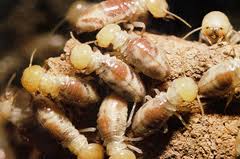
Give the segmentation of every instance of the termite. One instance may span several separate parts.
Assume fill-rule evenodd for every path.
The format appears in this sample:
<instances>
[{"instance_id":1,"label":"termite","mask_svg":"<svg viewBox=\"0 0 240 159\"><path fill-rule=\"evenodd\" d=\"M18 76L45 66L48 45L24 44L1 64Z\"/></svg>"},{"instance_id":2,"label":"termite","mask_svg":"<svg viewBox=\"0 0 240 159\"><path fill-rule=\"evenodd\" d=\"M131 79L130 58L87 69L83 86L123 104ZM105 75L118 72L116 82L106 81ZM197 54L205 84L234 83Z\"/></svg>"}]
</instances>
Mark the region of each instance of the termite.
<instances>
[{"instance_id":1,"label":"termite","mask_svg":"<svg viewBox=\"0 0 240 159\"><path fill-rule=\"evenodd\" d=\"M111 44L113 47L113 49L120 53L120 55L124 60L126 63L132 65L138 71L154 79L160 80L164 80L169 74L170 73L170 69L166 55L164 50L161 50L156 47L147 39L138 35L134 34L129 34L125 31L121 30L120 26L116 24L109 24L102 28L98 33L96 37L96 42L98 46L105 48L109 47Z\"/></svg>"},{"instance_id":2,"label":"termite","mask_svg":"<svg viewBox=\"0 0 240 159\"><path fill-rule=\"evenodd\" d=\"M136 113L133 119L132 126L132 131L134 136L138 137L142 137L150 135L157 131L165 126L168 119L174 115L176 115L182 122L185 126L185 123L177 112L178 111L178 106L182 104L184 102L191 102L196 99L198 92L198 87L196 83L192 78L188 77L180 77L182 78L175 79L172 84L168 89L167 92L160 92L157 90L155 90L157 94L153 99L151 96L147 96L147 102L143 104L143 105Z\"/></svg>"},{"instance_id":3,"label":"termite","mask_svg":"<svg viewBox=\"0 0 240 159\"><path fill-rule=\"evenodd\" d=\"M29 92L33 94L35 94L39 93L45 96L49 96L49 95L54 99L79 106L84 107L87 105L95 103L99 101L100 99L95 87L90 83L81 79L76 77L72 77L62 74L56 74L49 72L44 68L38 65L32 65L25 69L22 76L21 81L23 87Z\"/></svg>"},{"instance_id":4,"label":"termite","mask_svg":"<svg viewBox=\"0 0 240 159\"><path fill-rule=\"evenodd\" d=\"M224 62L218 64L212 67L204 73L198 84L199 90L199 94L205 97L219 97L227 94L230 93L230 95L227 103L225 109L230 103L232 99L234 93L234 89L240 84L240 59L236 58L234 59L228 60Z\"/></svg>"},{"instance_id":5,"label":"termite","mask_svg":"<svg viewBox=\"0 0 240 159\"><path fill-rule=\"evenodd\" d=\"M202 21L202 23L201 27L195 29L187 34L183 39L186 39L188 36L197 31L200 30L199 41L202 41L207 43L211 45L224 41L234 44L238 43L240 40L240 34L236 31L233 28L227 16L223 13L219 11L212 11L205 15Z\"/></svg>"},{"instance_id":6,"label":"termite","mask_svg":"<svg viewBox=\"0 0 240 159\"><path fill-rule=\"evenodd\" d=\"M100 29L106 25L109 24L114 23L118 23L124 21L131 21L138 20L139 17L143 15L147 14L148 10L155 18L161 18L174 17L180 20L188 26L191 27L187 22L178 16L168 11L168 5L166 1L167 0L107 0L93 6L89 8L84 12L83 13L78 15L74 23L74 25L78 30L80 32L89 32L94 31Z\"/></svg>"},{"instance_id":7,"label":"termite","mask_svg":"<svg viewBox=\"0 0 240 159\"><path fill-rule=\"evenodd\" d=\"M80 43L80 42L73 38L66 43L65 48L66 55L69 55L69 60L73 67L80 71L81 73L85 74L89 74L95 72L108 86L121 95L125 97L130 101L137 102L141 101L145 95L145 89L143 84L140 78L127 64L120 60L115 57L111 57L108 55L104 55L98 50L94 52L89 45Z\"/></svg>"},{"instance_id":8,"label":"termite","mask_svg":"<svg viewBox=\"0 0 240 159\"><path fill-rule=\"evenodd\" d=\"M36 111L36 115L38 120L44 128L45 128L59 140L61 141L63 146L66 147L74 154L79 158L77 159L102 159L104 158L104 154L102 146L98 144L93 143L89 144L86 137L84 135L80 134L78 130L75 128L71 122L58 107L56 104L49 99L45 97L41 96L36 96L33 102L35 111Z\"/></svg>"},{"instance_id":9,"label":"termite","mask_svg":"<svg viewBox=\"0 0 240 159\"><path fill-rule=\"evenodd\" d=\"M104 99L100 107L100 109L98 115L97 123L97 127L103 140L107 150L107 154L111 157L108 159L136 159L135 154L128 148L129 146L123 141L127 138L124 136L128 124L127 120L128 114L128 105L126 101L122 98L114 94L111 94Z\"/></svg>"}]
</instances>

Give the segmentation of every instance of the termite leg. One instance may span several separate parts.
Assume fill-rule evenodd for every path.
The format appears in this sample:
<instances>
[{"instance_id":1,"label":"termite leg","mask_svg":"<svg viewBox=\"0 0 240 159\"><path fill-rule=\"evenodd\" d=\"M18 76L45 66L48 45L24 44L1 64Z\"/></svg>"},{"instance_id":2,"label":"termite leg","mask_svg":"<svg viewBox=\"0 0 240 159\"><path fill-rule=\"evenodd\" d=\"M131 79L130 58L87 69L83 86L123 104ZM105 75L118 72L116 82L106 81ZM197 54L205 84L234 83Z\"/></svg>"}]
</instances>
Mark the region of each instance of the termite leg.
<instances>
[{"instance_id":1,"label":"termite leg","mask_svg":"<svg viewBox=\"0 0 240 159\"><path fill-rule=\"evenodd\" d=\"M231 91L229 96L227 100L227 102L225 106L224 111L226 113L228 107L232 101L234 95L234 91Z\"/></svg>"},{"instance_id":2,"label":"termite leg","mask_svg":"<svg viewBox=\"0 0 240 159\"><path fill-rule=\"evenodd\" d=\"M165 135L168 131L168 126L166 122L163 126L163 132Z\"/></svg>"},{"instance_id":3,"label":"termite leg","mask_svg":"<svg viewBox=\"0 0 240 159\"><path fill-rule=\"evenodd\" d=\"M128 144L127 145L127 146L129 149L134 151L140 154L144 153L143 152L142 150L132 145Z\"/></svg>"},{"instance_id":4,"label":"termite leg","mask_svg":"<svg viewBox=\"0 0 240 159\"><path fill-rule=\"evenodd\" d=\"M96 128L94 127L91 127L87 128L77 130L81 133L90 132L96 132Z\"/></svg>"},{"instance_id":5,"label":"termite leg","mask_svg":"<svg viewBox=\"0 0 240 159\"><path fill-rule=\"evenodd\" d=\"M135 101L132 107L132 109L129 116L127 123L127 128L131 125L132 121L132 120L136 106L136 102Z\"/></svg>"},{"instance_id":6,"label":"termite leg","mask_svg":"<svg viewBox=\"0 0 240 159\"><path fill-rule=\"evenodd\" d=\"M143 139L143 137L135 137L137 138L126 137L125 135L124 140L124 141L137 142L144 140Z\"/></svg>"},{"instance_id":7,"label":"termite leg","mask_svg":"<svg viewBox=\"0 0 240 159\"><path fill-rule=\"evenodd\" d=\"M142 22L135 22L137 21L133 22L132 23L135 28L141 28L140 34L142 35L146 30L146 25Z\"/></svg>"},{"instance_id":8,"label":"termite leg","mask_svg":"<svg viewBox=\"0 0 240 159\"><path fill-rule=\"evenodd\" d=\"M202 116L204 116L205 115L204 110L203 104L202 103L200 99L200 97L201 96L197 95L197 99L201 112Z\"/></svg>"},{"instance_id":9,"label":"termite leg","mask_svg":"<svg viewBox=\"0 0 240 159\"><path fill-rule=\"evenodd\" d=\"M153 98L149 95L147 95L145 96L143 102L144 100L144 103L152 99Z\"/></svg>"},{"instance_id":10,"label":"termite leg","mask_svg":"<svg viewBox=\"0 0 240 159\"><path fill-rule=\"evenodd\" d=\"M186 122L185 122L181 116L181 115L176 112L174 112L174 114L181 122L184 126L185 127L188 129L187 126Z\"/></svg>"},{"instance_id":11,"label":"termite leg","mask_svg":"<svg viewBox=\"0 0 240 159\"><path fill-rule=\"evenodd\" d=\"M160 95L162 93L156 88L154 89L153 89L156 94L156 95Z\"/></svg>"}]
</instances>

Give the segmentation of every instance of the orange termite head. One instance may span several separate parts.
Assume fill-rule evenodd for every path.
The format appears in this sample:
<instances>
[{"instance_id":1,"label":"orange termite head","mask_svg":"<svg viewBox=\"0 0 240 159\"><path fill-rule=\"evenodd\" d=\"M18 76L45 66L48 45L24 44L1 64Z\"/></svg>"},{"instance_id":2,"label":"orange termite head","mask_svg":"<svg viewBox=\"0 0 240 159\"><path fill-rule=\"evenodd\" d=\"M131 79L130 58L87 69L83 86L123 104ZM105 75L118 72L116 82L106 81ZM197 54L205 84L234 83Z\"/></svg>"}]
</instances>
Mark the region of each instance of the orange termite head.
<instances>
[{"instance_id":1,"label":"orange termite head","mask_svg":"<svg viewBox=\"0 0 240 159\"><path fill-rule=\"evenodd\" d=\"M104 151L103 147L99 144L91 143L93 144L88 144L86 147L82 148L78 154L78 159L104 159Z\"/></svg>"},{"instance_id":2,"label":"orange termite head","mask_svg":"<svg viewBox=\"0 0 240 159\"><path fill-rule=\"evenodd\" d=\"M213 44L218 42L223 39L224 39L225 36L231 31L232 27L232 26L227 16L223 13L219 11L213 11L204 16L202 23L202 28L201 33L207 37L210 41Z\"/></svg>"},{"instance_id":3,"label":"orange termite head","mask_svg":"<svg viewBox=\"0 0 240 159\"><path fill-rule=\"evenodd\" d=\"M40 83L41 80L44 74L45 73L43 68L41 66L37 65L32 65L34 66L31 66L25 69L22 76L21 81L22 85L28 92L33 93L37 91L38 91L38 90Z\"/></svg>"},{"instance_id":4,"label":"orange termite head","mask_svg":"<svg viewBox=\"0 0 240 159\"><path fill-rule=\"evenodd\" d=\"M92 49L89 45L85 44L77 44L71 51L70 57L70 61L74 68L75 67L77 69L81 70L86 68L91 61L92 57L92 53L93 53Z\"/></svg>"}]
</instances>

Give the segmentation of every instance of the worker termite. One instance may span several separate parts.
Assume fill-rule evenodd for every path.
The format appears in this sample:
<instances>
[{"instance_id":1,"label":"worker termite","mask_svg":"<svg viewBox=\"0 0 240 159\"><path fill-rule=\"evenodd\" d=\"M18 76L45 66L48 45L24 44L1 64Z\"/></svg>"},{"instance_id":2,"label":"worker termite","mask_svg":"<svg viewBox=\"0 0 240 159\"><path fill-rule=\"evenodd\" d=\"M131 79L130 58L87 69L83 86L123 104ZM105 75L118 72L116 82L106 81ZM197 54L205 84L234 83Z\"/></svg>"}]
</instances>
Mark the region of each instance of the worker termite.
<instances>
[{"instance_id":1,"label":"worker termite","mask_svg":"<svg viewBox=\"0 0 240 159\"><path fill-rule=\"evenodd\" d=\"M74 23L74 25L78 30L80 32L89 32L97 30L103 27L108 24L114 23L118 23L124 21L133 21L138 20L139 17L143 15L147 14L148 10L155 18L161 18L174 17L180 20L188 26L191 27L187 22L178 16L168 11L168 5L166 1L167 0L107 0L93 6L89 8L83 13L78 15Z\"/></svg>"},{"instance_id":2,"label":"worker termite","mask_svg":"<svg viewBox=\"0 0 240 159\"><path fill-rule=\"evenodd\" d=\"M197 31L200 30L199 41L202 41L207 43L211 45L224 41L226 41L232 44L235 44L239 42L240 40L240 34L236 31L233 28L227 16L223 13L219 11L212 11L205 15L202 21L202 26L198 28L195 29L187 34L183 39L186 39L188 36Z\"/></svg>"},{"instance_id":3,"label":"worker termite","mask_svg":"<svg viewBox=\"0 0 240 159\"><path fill-rule=\"evenodd\" d=\"M236 87L239 86L240 82L240 59L235 58L218 64L212 67L206 72L203 75L198 84L199 90L199 94L200 94L206 97L214 97L218 96L219 97L227 94L230 93L230 94L226 107L230 104L231 101Z\"/></svg>"},{"instance_id":4,"label":"worker termite","mask_svg":"<svg viewBox=\"0 0 240 159\"><path fill-rule=\"evenodd\" d=\"M46 128L51 133L59 140L61 141L63 146L66 147L74 154L79 158L77 159L102 159L104 158L104 154L102 146L98 144L93 143L89 144L86 137L84 135L80 134L78 130L75 128L71 122L57 106L57 105L47 98L42 96L38 96L37 98L36 96L33 102L35 111L36 111L36 115L38 120L44 128Z\"/></svg>"},{"instance_id":5,"label":"worker termite","mask_svg":"<svg viewBox=\"0 0 240 159\"><path fill-rule=\"evenodd\" d=\"M66 43L65 48L66 55L70 55L69 59L74 68L78 69L81 73L88 74L94 72L110 87L115 91L126 98L131 101L138 102L142 100L145 95L145 89L143 84L139 76L126 64L120 60L115 57L111 57L108 55L103 55L99 50L93 51L91 47L86 44L82 44L78 41L73 38Z\"/></svg>"},{"instance_id":6,"label":"worker termite","mask_svg":"<svg viewBox=\"0 0 240 159\"><path fill-rule=\"evenodd\" d=\"M128 106L126 101L117 95L111 94L104 99L100 107L100 109L98 115L97 126L106 147L107 151L107 153L110 157L110 159L136 159L135 155L132 151L128 149L128 144L124 143L124 140L127 138L124 136L127 126Z\"/></svg>"},{"instance_id":7,"label":"worker termite","mask_svg":"<svg viewBox=\"0 0 240 159\"><path fill-rule=\"evenodd\" d=\"M95 87L90 83L86 81L79 79L81 78L72 77L62 74L56 74L49 72L45 69L38 65L32 65L34 66L30 66L24 70L21 80L22 86L29 92L33 94L39 93L45 96L51 95L50 96L54 99L59 100L63 102L72 104L84 107L84 106L98 102L100 98L97 92Z\"/></svg>"},{"instance_id":8,"label":"worker termite","mask_svg":"<svg viewBox=\"0 0 240 159\"><path fill-rule=\"evenodd\" d=\"M121 57L124 58L125 62L133 66L138 71L142 72L146 75L154 79L163 80L169 75L170 68L169 67L168 60L165 54L164 50L161 50L156 47L147 39L143 37L133 34L129 34L125 31L121 30L120 26L116 24L109 24L102 28L98 34L97 33L96 40L98 46L106 48L112 45L113 49L119 52Z\"/></svg>"},{"instance_id":9,"label":"worker termite","mask_svg":"<svg viewBox=\"0 0 240 159\"><path fill-rule=\"evenodd\" d=\"M147 136L157 131L165 125L167 121L171 116L176 115L182 122L184 124L183 120L179 114L177 114L178 109L178 105L180 105L184 102L191 102L197 97L198 89L197 85L193 79L188 77L180 77L182 78L175 79L172 84L168 89L167 92L160 92L157 90L155 90L157 94L154 98L147 96L147 101L136 113L133 119L132 128L133 135L139 137L143 136Z\"/></svg>"}]
</instances>

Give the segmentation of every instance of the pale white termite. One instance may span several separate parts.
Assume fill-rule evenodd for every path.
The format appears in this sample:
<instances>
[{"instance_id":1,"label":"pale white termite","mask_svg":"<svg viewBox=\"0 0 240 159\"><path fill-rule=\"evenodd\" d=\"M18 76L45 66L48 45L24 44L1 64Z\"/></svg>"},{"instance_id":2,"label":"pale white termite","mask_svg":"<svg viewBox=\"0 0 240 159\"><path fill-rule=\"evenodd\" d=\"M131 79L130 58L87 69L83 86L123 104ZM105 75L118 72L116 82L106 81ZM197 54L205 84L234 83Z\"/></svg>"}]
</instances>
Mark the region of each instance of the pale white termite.
<instances>
[{"instance_id":1,"label":"pale white termite","mask_svg":"<svg viewBox=\"0 0 240 159\"><path fill-rule=\"evenodd\" d=\"M120 60L115 57L111 57L108 55L103 55L99 50L93 51L91 47L86 44L82 44L78 41L73 38L66 43L65 48L66 55L69 56L69 60L73 67L85 74L89 74L94 72L110 87L115 91L129 100L134 102L138 102L142 100L145 95L145 89L143 84L140 78L127 64Z\"/></svg>"},{"instance_id":2,"label":"pale white termite","mask_svg":"<svg viewBox=\"0 0 240 159\"><path fill-rule=\"evenodd\" d=\"M103 147L99 144L97 144L93 143L89 144L86 137L84 135L80 134L78 130L75 128L71 122L58 107L54 102L47 98L42 96L39 96L34 99L33 103L36 110L36 115L38 120L44 128L45 128L59 140L61 141L63 146L66 147L74 154L79 158L77 159L102 159L104 158L104 154Z\"/></svg>"},{"instance_id":3,"label":"pale white termite","mask_svg":"<svg viewBox=\"0 0 240 159\"><path fill-rule=\"evenodd\" d=\"M152 99L149 95L148 98L149 98L147 102L143 104L143 105L136 113L133 119L132 128L133 135L138 137L147 136L157 131L164 126L169 118L174 115L177 115L181 121L183 121L179 115L177 113L178 109L177 106L182 104L184 102L191 102L196 99L198 91L198 88L196 83L192 78L186 77L180 77L182 78L175 79L172 84L168 89L167 92L160 92L156 91L157 95L153 98Z\"/></svg>"},{"instance_id":4,"label":"pale white termite","mask_svg":"<svg viewBox=\"0 0 240 159\"><path fill-rule=\"evenodd\" d=\"M224 41L226 41L232 44L235 44L239 42L240 40L240 34L236 31L233 28L227 16L223 13L219 11L212 11L210 12L204 16L201 27L195 29L187 34L183 39L187 38L190 35L195 32L199 30L201 30L200 32L199 41L202 41L207 43L211 45Z\"/></svg>"},{"instance_id":5,"label":"pale white termite","mask_svg":"<svg viewBox=\"0 0 240 159\"><path fill-rule=\"evenodd\" d=\"M123 141L126 139L125 134L126 129L128 125L127 119L128 115L128 105L126 101L122 98L114 94L111 94L104 99L100 107L99 113L98 114L97 127L103 140L107 150L107 154L111 157L108 159L136 159L135 154L128 148L128 144L127 144Z\"/></svg>"},{"instance_id":6,"label":"pale white termite","mask_svg":"<svg viewBox=\"0 0 240 159\"><path fill-rule=\"evenodd\" d=\"M207 71L204 73L198 84L199 90L199 94L205 97L220 97L226 95L230 93L230 95L227 103L226 106L227 107L231 101L236 87L239 86L240 82L240 59L236 58L234 59L228 60L218 64L212 67Z\"/></svg>"},{"instance_id":7,"label":"pale white termite","mask_svg":"<svg viewBox=\"0 0 240 159\"><path fill-rule=\"evenodd\" d=\"M178 16L168 11L168 5L166 1L167 0L107 0L86 9L83 13L78 15L75 20L74 25L78 30L80 32L89 32L97 30L103 27L108 24L114 23L118 23L124 21L134 21L138 20L138 18L144 15L149 11L155 18L161 18L174 17L180 20L188 26L191 27L187 22Z\"/></svg>"},{"instance_id":8,"label":"pale white termite","mask_svg":"<svg viewBox=\"0 0 240 159\"><path fill-rule=\"evenodd\" d=\"M98 33L96 37L96 41L98 46L105 48L110 47L108 46L112 45L114 50L118 52L120 52L120 56L124 59L125 62L131 65L138 71L154 79L163 80L168 76L170 72L170 68L168 62L168 60L165 54L166 52L163 50L161 50L152 44L148 39L135 34L129 34L125 31L121 30L120 26L116 24L109 24L102 28Z\"/></svg>"},{"instance_id":9,"label":"pale white termite","mask_svg":"<svg viewBox=\"0 0 240 159\"><path fill-rule=\"evenodd\" d=\"M76 77L72 77L62 74L51 73L49 72L45 69L38 65L32 65L34 66L30 66L24 70L21 80L22 86L29 92L33 94L39 93L45 96L49 95L54 99L79 106L85 107L87 105L95 103L99 101L100 99L95 87L90 83L81 79Z\"/></svg>"}]
</instances>

